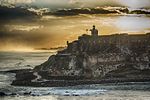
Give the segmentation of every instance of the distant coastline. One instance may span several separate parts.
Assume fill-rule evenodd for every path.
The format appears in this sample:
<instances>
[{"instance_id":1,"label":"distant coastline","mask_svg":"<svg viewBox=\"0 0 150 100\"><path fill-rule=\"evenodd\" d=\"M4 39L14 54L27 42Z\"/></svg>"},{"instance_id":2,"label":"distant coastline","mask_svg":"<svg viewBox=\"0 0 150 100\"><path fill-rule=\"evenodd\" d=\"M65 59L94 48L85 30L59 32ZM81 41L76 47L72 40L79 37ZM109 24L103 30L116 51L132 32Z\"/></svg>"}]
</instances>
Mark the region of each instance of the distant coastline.
<instances>
[{"instance_id":1,"label":"distant coastline","mask_svg":"<svg viewBox=\"0 0 150 100\"><path fill-rule=\"evenodd\" d=\"M64 50L62 49L67 48L65 47L61 46L63 47L58 47L46 48L34 48L34 50Z\"/></svg>"}]
</instances>

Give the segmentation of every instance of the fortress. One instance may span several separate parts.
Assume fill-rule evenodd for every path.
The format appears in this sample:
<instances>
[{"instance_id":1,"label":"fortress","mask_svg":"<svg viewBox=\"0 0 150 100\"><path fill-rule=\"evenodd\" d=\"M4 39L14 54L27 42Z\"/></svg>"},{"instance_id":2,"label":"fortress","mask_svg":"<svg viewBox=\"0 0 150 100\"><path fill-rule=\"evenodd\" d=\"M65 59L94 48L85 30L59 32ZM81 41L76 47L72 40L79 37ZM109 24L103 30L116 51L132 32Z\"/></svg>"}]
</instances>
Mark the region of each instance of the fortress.
<instances>
[{"instance_id":1,"label":"fortress","mask_svg":"<svg viewBox=\"0 0 150 100\"><path fill-rule=\"evenodd\" d=\"M89 30L91 31L91 35L83 34L84 35L78 37L78 40L76 40L71 43L67 43L67 48L63 50L58 52L57 54L50 57L48 61L47 61L41 65L36 67L35 69L38 70L48 70L51 75L57 76L82 76L90 78L91 77L101 77L105 76L108 72L124 67L131 67L142 70L143 69L150 69L150 33L144 34L129 35L125 33L123 34L118 34L110 35L98 36L98 30L93 25L93 29Z\"/></svg>"},{"instance_id":2,"label":"fortress","mask_svg":"<svg viewBox=\"0 0 150 100\"><path fill-rule=\"evenodd\" d=\"M98 36L98 30L94 28L96 27L94 26L93 25L93 29L89 30L91 31L91 35L83 34L83 35L78 37L78 40L74 41L71 43L67 42L67 48L65 50L57 52L59 53L57 54L69 53L73 54L84 53L90 54L105 53L127 53L127 54L131 53L129 49L132 49L133 52L139 52L137 53L144 52L149 52L150 48L149 46L150 44L150 33L144 34L134 34L128 35L128 33L118 34L110 35L106 35Z\"/></svg>"},{"instance_id":3,"label":"fortress","mask_svg":"<svg viewBox=\"0 0 150 100\"><path fill-rule=\"evenodd\" d=\"M67 46L64 50L58 51L59 52L55 55L50 56L48 60L40 65L35 67L32 71L28 72L21 72L16 74L17 80L16 80L11 84L15 85L19 85L42 86L66 86L70 85L91 84L110 83L110 82L114 83L123 82L133 82L150 81L150 33L144 34L131 34L122 33L124 34L104 35L98 35L98 30L93 25L93 29L89 30L91 31L91 35L83 34L84 35L78 37L78 40L76 40L72 42L71 43L67 42ZM36 74L41 77L35 80L37 81L31 81L36 79L33 78L29 79L25 76L32 75L30 76L35 77ZM33 75L31 74L34 73ZM46 80L48 81L43 81Z\"/></svg>"}]
</instances>

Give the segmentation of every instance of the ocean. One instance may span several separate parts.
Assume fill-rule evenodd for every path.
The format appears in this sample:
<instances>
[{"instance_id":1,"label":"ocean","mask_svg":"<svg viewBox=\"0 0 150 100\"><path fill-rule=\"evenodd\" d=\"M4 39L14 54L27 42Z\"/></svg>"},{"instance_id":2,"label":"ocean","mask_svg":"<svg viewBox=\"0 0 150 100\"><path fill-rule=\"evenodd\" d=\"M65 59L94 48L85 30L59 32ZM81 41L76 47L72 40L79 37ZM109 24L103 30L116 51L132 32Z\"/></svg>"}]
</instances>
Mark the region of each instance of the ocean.
<instances>
[{"instance_id":1,"label":"ocean","mask_svg":"<svg viewBox=\"0 0 150 100\"><path fill-rule=\"evenodd\" d=\"M117 84L107 84L101 85L97 84L73 86L67 87L24 87L14 86L10 85L11 83L15 78L15 74L11 73L4 73L3 71L13 70L18 69L31 69L47 60L48 59L50 55L57 53L55 52L0 52L0 92L4 92L9 95L8 96L0 97L0 100L150 100L150 83L148 82L133 83L127 84L129 83ZM30 91L30 95L24 95L24 93L29 93ZM10 95L11 93L15 93L17 95Z\"/></svg>"}]
</instances>

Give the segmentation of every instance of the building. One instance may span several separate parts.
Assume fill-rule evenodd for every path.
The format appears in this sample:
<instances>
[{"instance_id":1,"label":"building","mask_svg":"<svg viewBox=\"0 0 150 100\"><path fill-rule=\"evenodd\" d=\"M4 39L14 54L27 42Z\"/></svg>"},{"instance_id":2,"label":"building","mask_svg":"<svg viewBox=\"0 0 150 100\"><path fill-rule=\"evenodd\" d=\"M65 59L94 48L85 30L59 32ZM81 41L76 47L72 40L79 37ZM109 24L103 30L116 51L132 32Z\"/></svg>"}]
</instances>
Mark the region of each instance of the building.
<instances>
[{"instance_id":1,"label":"building","mask_svg":"<svg viewBox=\"0 0 150 100\"><path fill-rule=\"evenodd\" d=\"M93 25L93 29L90 29L92 37L93 36L98 36L98 31L95 27L95 25Z\"/></svg>"}]
</instances>

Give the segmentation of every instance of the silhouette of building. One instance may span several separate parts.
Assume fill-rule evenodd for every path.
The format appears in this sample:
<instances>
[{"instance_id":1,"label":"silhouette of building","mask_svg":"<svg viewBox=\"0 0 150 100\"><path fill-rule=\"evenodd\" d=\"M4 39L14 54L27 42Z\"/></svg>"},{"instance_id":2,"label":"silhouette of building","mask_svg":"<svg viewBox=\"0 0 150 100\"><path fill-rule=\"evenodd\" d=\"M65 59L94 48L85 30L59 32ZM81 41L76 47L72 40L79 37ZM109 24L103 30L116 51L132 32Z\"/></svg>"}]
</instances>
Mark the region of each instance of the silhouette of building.
<instances>
[{"instance_id":1,"label":"silhouette of building","mask_svg":"<svg viewBox=\"0 0 150 100\"><path fill-rule=\"evenodd\" d=\"M93 29L90 29L92 37L93 36L98 36L98 31L95 27L95 25L93 25Z\"/></svg>"}]
</instances>

